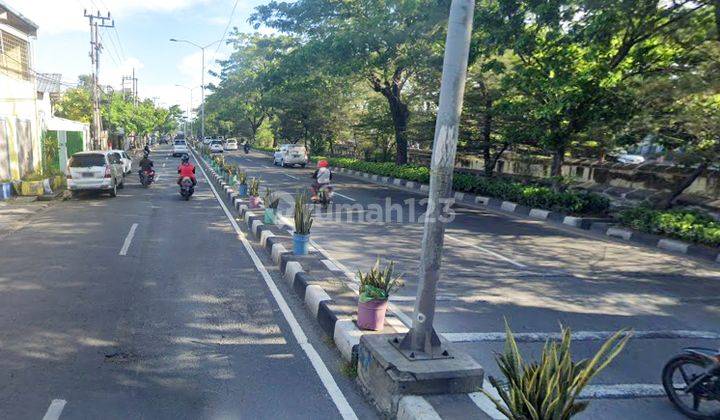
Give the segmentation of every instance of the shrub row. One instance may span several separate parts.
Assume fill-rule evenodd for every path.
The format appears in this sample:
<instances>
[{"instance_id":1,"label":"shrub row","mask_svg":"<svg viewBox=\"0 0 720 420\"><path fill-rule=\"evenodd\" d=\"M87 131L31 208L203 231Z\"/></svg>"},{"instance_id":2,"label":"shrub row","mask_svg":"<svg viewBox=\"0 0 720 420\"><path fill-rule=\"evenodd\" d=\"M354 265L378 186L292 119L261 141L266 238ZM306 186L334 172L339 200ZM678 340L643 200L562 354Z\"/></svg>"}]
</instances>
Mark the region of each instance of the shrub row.
<instances>
[{"instance_id":1,"label":"shrub row","mask_svg":"<svg viewBox=\"0 0 720 420\"><path fill-rule=\"evenodd\" d=\"M665 235L687 241L714 246L720 246L720 223L709 216L698 211L684 210L677 210L659 211L644 207L638 207L621 211L618 218L623 225L642 232Z\"/></svg>"},{"instance_id":2,"label":"shrub row","mask_svg":"<svg viewBox=\"0 0 720 420\"><path fill-rule=\"evenodd\" d=\"M607 213L610 203L607 198L597 194L578 191L569 191L559 192L545 186L526 184L500 179L485 178L461 173L456 173L453 178L453 190L463 192L472 193L518 203L526 206L576 215L603 215ZM420 166L408 165L399 166L393 163L368 162L350 158L326 158L331 165L379 175L424 183L428 183L430 176L429 168Z\"/></svg>"}]
</instances>

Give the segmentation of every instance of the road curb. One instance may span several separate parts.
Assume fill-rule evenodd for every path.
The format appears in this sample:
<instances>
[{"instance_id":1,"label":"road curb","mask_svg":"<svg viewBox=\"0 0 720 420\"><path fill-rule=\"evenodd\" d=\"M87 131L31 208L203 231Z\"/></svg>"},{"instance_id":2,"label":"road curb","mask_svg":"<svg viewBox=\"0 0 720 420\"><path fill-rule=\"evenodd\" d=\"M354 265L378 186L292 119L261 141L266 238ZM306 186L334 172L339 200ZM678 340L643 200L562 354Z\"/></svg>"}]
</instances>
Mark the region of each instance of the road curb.
<instances>
[{"instance_id":1,"label":"road curb","mask_svg":"<svg viewBox=\"0 0 720 420\"><path fill-rule=\"evenodd\" d=\"M557 224L576 229L595 232L612 239L635 243L639 245L649 246L666 252L683 254L709 262L720 263L720 249L686 242L662 236L649 234L629 229L615 223L613 219L592 217L577 217L554 211L527 207L514 202L462 192L453 192L453 196L457 205L465 207L482 209L486 208L505 213L510 213L516 216L545 221L550 224ZM428 193L429 185L401 179L384 177L374 180L365 173L337 167L332 167L333 171L369 182L416 193Z\"/></svg>"}]
</instances>

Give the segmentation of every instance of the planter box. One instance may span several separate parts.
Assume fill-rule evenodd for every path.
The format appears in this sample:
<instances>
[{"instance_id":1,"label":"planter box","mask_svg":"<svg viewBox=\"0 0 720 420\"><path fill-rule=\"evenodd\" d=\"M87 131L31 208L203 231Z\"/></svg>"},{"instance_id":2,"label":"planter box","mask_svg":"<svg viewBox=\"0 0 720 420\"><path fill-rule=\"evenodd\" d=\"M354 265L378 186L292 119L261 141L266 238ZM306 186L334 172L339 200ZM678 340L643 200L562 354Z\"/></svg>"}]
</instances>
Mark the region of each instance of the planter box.
<instances>
[{"instance_id":1,"label":"planter box","mask_svg":"<svg viewBox=\"0 0 720 420\"><path fill-rule=\"evenodd\" d=\"M50 179L50 184L53 191L53 192L57 192L58 190L65 189L66 187L66 178L63 176L54 176L54 177Z\"/></svg>"},{"instance_id":2,"label":"planter box","mask_svg":"<svg viewBox=\"0 0 720 420\"><path fill-rule=\"evenodd\" d=\"M45 194L44 187L44 181L20 181L20 188L19 195L24 196L41 196Z\"/></svg>"}]
</instances>

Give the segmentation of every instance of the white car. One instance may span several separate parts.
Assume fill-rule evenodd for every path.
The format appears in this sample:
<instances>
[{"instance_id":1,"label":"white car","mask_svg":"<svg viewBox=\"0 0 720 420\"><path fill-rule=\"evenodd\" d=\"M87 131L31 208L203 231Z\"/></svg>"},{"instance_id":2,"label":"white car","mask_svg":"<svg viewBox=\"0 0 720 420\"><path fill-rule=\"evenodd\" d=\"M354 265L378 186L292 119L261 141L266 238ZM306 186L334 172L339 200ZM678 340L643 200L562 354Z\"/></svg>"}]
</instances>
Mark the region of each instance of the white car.
<instances>
[{"instance_id":1,"label":"white car","mask_svg":"<svg viewBox=\"0 0 720 420\"><path fill-rule=\"evenodd\" d=\"M208 145L213 141L213 138L209 137L205 137L203 140L203 144Z\"/></svg>"},{"instance_id":2,"label":"white car","mask_svg":"<svg viewBox=\"0 0 720 420\"><path fill-rule=\"evenodd\" d=\"M236 139L234 138L230 138L225 141L224 150L227 151L238 150L238 144Z\"/></svg>"},{"instance_id":3,"label":"white car","mask_svg":"<svg viewBox=\"0 0 720 420\"><path fill-rule=\"evenodd\" d=\"M621 163L628 164L640 164L645 162L645 158L641 155L627 154L621 154L617 156L617 161Z\"/></svg>"},{"instance_id":4,"label":"white car","mask_svg":"<svg viewBox=\"0 0 720 420\"><path fill-rule=\"evenodd\" d=\"M221 141L217 140L213 140L210 144L210 149L211 153L222 153L223 151L223 145Z\"/></svg>"},{"instance_id":5,"label":"white car","mask_svg":"<svg viewBox=\"0 0 720 420\"><path fill-rule=\"evenodd\" d=\"M129 174L132 170L132 158L128 155L126 151L122 150L110 150L110 152L118 153L122 162L123 166L123 173L125 174Z\"/></svg>"},{"instance_id":6,"label":"white car","mask_svg":"<svg viewBox=\"0 0 720 420\"><path fill-rule=\"evenodd\" d=\"M177 139L175 140L174 140L172 152L173 157L176 157L181 156L184 154L189 154L189 149L187 145L185 140Z\"/></svg>"},{"instance_id":7,"label":"white car","mask_svg":"<svg viewBox=\"0 0 720 420\"><path fill-rule=\"evenodd\" d=\"M308 162L308 154L306 149L303 145L289 144L283 144L274 152L273 165L288 166L299 165L304 168Z\"/></svg>"},{"instance_id":8,"label":"white car","mask_svg":"<svg viewBox=\"0 0 720 420\"><path fill-rule=\"evenodd\" d=\"M117 190L124 187L123 165L116 152L106 151L95 151L93 152L83 152L75 153L70 159L68 163L67 185L69 189L74 196L80 191L85 190L104 191L109 192L111 197L117 196Z\"/></svg>"}]
</instances>

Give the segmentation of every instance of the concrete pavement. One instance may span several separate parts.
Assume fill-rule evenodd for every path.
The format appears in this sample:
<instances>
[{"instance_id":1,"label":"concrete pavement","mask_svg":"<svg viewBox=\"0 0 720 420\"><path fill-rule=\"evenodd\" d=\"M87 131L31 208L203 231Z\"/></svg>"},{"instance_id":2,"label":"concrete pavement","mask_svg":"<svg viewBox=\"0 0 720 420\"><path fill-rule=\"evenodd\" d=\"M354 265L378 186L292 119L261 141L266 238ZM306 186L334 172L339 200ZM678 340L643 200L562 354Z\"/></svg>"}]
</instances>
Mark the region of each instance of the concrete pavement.
<instances>
[{"instance_id":1,"label":"concrete pavement","mask_svg":"<svg viewBox=\"0 0 720 420\"><path fill-rule=\"evenodd\" d=\"M132 174L116 198L90 196L59 203L4 240L0 257L0 364L3 376L0 387L0 410L3 418L32 419L58 414L60 418L342 418L375 418L375 411L365 402L352 380L342 375L339 354L322 340L322 335L305 314L302 304L288 291L271 268L261 273L202 176L190 202L181 201L174 182L177 159L168 158L164 147L154 153L159 182L144 190ZM278 284L274 292L267 285Z\"/></svg>"},{"instance_id":2,"label":"concrete pavement","mask_svg":"<svg viewBox=\"0 0 720 420\"><path fill-rule=\"evenodd\" d=\"M502 347L503 320L507 319L515 332L532 333L536 339L520 344L528 355L537 355L543 341L556 333L560 322L571 327L584 338L574 346L578 356L586 356L599 347L606 332L624 328L633 328L638 334L618 360L597 378L590 390L594 400L585 416L642 417L677 418L672 406L662 397L659 378L662 364L680 348L688 345L717 346L719 316L716 308L720 289L717 266L670 253L621 243L590 233L545 224L539 221L488 211L458 209L458 215L448 227L436 327L483 363L490 375L499 375L492 355ZM313 238L328 255L351 272L371 266L377 256L398 260L398 269L405 272L408 285L394 300L399 311L410 315L414 296L422 226L417 222L424 209L421 195L368 183L342 175L335 175L336 203L345 206L328 215L319 214L313 227ZM293 192L310 186L310 170L272 167L270 157L257 153L234 153L228 154L248 170L250 176L260 176L272 189ZM372 204L386 209L388 199L402 208L402 217L397 211L389 217L368 219ZM438 401L429 399L439 412L478 396Z\"/></svg>"}]
</instances>

